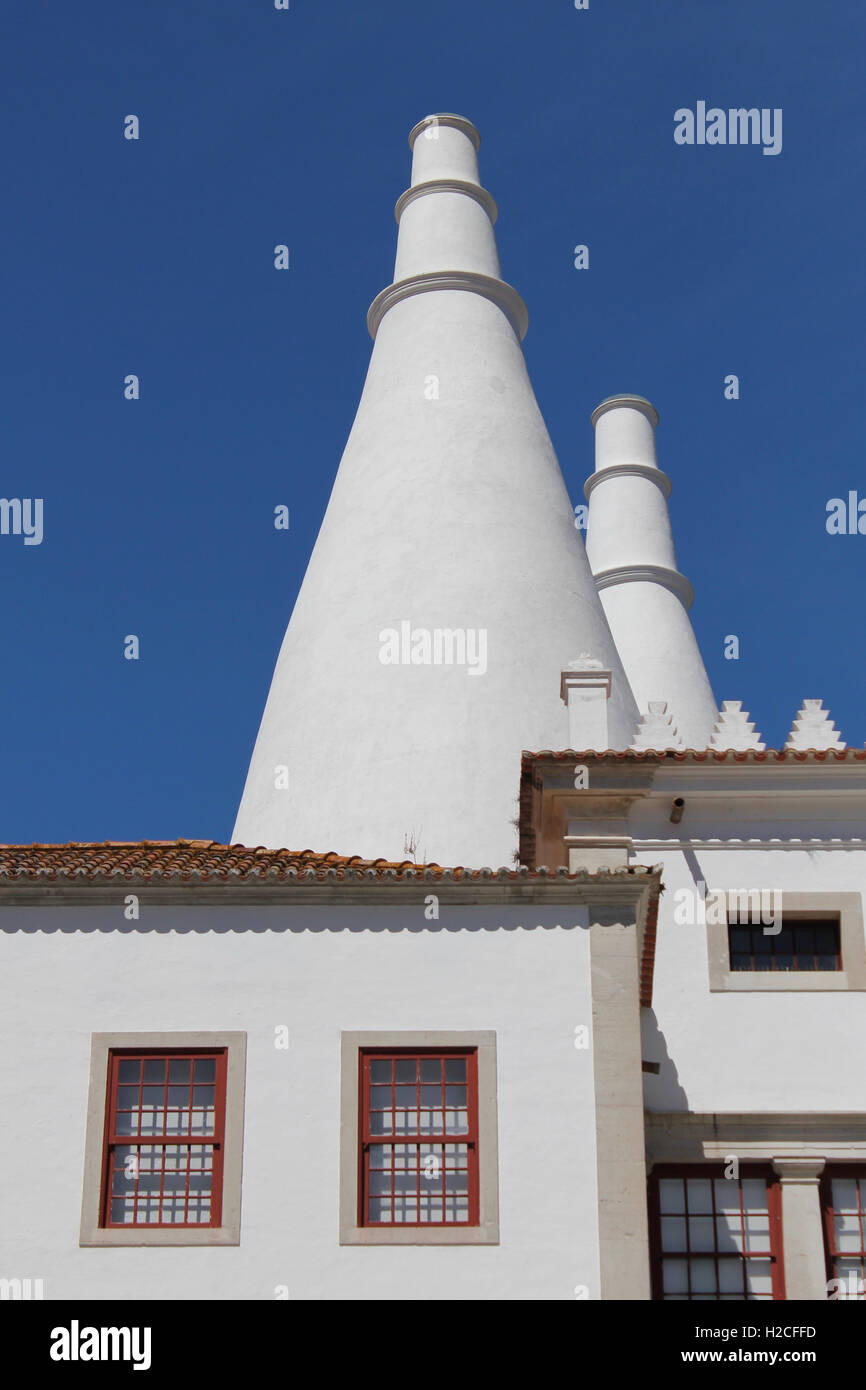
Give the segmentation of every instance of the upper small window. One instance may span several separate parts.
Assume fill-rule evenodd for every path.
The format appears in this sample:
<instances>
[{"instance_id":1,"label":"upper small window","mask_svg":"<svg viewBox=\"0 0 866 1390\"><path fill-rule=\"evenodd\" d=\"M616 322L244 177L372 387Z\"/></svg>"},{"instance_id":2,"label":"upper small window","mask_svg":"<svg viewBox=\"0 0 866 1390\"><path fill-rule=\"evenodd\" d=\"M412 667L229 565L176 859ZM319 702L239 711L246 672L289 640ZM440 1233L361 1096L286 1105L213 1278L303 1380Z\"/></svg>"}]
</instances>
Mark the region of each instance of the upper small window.
<instances>
[{"instance_id":1,"label":"upper small window","mask_svg":"<svg viewBox=\"0 0 866 1390\"><path fill-rule=\"evenodd\" d=\"M715 890L713 900L720 910L706 911L708 975L710 991L767 992L866 991L866 941L861 892L813 891L805 892L763 888Z\"/></svg>"},{"instance_id":2,"label":"upper small window","mask_svg":"<svg viewBox=\"0 0 866 1390\"><path fill-rule=\"evenodd\" d=\"M362 1122L360 1136L363 1175L360 1220L361 1226L478 1225L478 1151L477 1059L476 1050L411 1051L361 1050Z\"/></svg>"},{"instance_id":3,"label":"upper small window","mask_svg":"<svg viewBox=\"0 0 866 1390\"><path fill-rule=\"evenodd\" d=\"M745 924L728 922L730 971L809 971L840 971L842 967L840 947L840 928L838 919L824 919L786 921L783 917L780 930L778 922L770 927L751 921Z\"/></svg>"}]
</instances>

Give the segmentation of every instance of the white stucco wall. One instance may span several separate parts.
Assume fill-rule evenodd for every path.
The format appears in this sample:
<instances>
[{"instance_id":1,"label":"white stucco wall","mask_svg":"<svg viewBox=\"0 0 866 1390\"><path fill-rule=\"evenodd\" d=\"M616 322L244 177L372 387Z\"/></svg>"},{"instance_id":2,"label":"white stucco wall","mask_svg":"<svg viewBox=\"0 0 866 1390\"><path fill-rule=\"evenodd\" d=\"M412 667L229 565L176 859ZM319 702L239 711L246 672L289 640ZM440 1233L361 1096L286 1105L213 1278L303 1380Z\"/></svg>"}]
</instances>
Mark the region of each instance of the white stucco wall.
<instances>
[{"instance_id":1,"label":"white stucco wall","mask_svg":"<svg viewBox=\"0 0 866 1390\"><path fill-rule=\"evenodd\" d=\"M677 890L695 888L694 870L710 889L760 889L816 893L862 892L866 879L866 851L859 849L815 849L775 846L732 847L721 844L695 844L691 849L649 850L636 855L636 863L664 863L664 885L659 914L652 1010L644 1016L644 1058L662 1062L659 1076L644 1076L648 1109L704 1112L747 1111L862 1111L866 1105L866 992L709 992L707 925L684 925L675 920ZM744 837L756 832L753 827L741 829Z\"/></svg>"},{"instance_id":2,"label":"white stucco wall","mask_svg":"<svg viewBox=\"0 0 866 1390\"><path fill-rule=\"evenodd\" d=\"M67 907L7 908L0 911L0 1079L4 1117L0 1139L4 1194L0 1241L0 1275L45 1279L45 1298L273 1299L276 1285L288 1285L292 1297L315 1299L572 1299L578 1283L599 1296L592 1053L574 1049L574 1027L591 1019L586 912L528 905L525 915L508 906L443 909L441 922L425 923L420 907L146 907L140 922L116 931L120 909ZM83 1249L78 1245L91 1032L245 1029L248 1041L241 1245L227 1248ZM341 1030L495 1029L498 1065L500 1245L486 1247L341 1247L338 1242L339 1068ZM291 1030L289 1052L274 1049L274 1028L283 1023Z\"/></svg>"}]
</instances>

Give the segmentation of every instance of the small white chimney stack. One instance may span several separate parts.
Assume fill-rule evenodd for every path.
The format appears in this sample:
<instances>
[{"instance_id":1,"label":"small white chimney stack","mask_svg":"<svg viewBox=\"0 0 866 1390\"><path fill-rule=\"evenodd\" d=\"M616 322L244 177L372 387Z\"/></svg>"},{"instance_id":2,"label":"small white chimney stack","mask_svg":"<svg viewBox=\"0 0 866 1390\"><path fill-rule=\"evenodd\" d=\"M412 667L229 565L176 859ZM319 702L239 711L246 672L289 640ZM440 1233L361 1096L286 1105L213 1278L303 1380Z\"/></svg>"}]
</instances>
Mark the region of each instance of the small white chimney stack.
<instances>
[{"instance_id":1,"label":"small white chimney stack","mask_svg":"<svg viewBox=\"0 0 866 1390\"><path fill-rule=\"evenodd\" d=\"M603 669L602 662L584 653L578 660L570 662L561 675L560 694L568 709L569 748L576 751L606 751L610 746L608 728L607 705L611 691L611 671Z\"/></svg>"},{"instance_id":2,"label":"small white chimney stack","mask_svg":"<svg viewBox=\"0 0 866 1390\"><path fill-rule=\"evenodd\" d=\"M595 471L584 486L589 505L587 553L601 601L628 679L641 712L646 715L651 703L665 702L685 748L706 749L716 721L717 707L688 615L693 598L692 585L678 572L668 510L671 481L657 466L654 430L659 418L651 403L640 396L621 395L603 401L591 415L596 437Z\"/></svg>"}]
</instances>

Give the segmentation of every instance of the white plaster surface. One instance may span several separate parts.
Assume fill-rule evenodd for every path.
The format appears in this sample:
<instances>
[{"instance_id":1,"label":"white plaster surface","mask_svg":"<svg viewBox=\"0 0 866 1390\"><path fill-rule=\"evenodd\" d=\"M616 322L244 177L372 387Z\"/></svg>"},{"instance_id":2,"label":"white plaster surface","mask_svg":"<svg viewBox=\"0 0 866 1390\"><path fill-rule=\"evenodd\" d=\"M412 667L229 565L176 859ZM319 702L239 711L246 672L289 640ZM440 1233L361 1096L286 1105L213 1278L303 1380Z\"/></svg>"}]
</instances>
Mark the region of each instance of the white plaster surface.
<instances>
[{"instance_id":1,"label":"white plaster surface","mask_svg":"<svg viewBox=\"0 0 866 1390\"><path fill-rule=\"evenodd\" d=\"M111 931L122 908L7 908L0 913L0 1083L4 1113L0 1144L4 1199L0 1238L0 1275L44 1278L46 1298L273 1299L276 1285L287 1285L294 1299L572 1299L578 1283L599 1296L592 1053L574 1048L574 1027L591 1020L586 911L547 907L444 908L441 922L425 923L419 907L144 908L148 931ZM248 1050L241 1240L240 1247L81 1249L78 1245L90 1034L97 1031L246 1029ZM488 1247L341 1247L338 1242L339 1074L341 1030L495 1029L497 1046L501 1244ZM284 1023L290 1030L289 1052L274 1049L274 1028ZM28 931L5 934L22 921Z\"/></svg>"},{"instance_id":2,"label":"white plaster surface","mask_svg":"<svg viewBox=\"0 0 866 1390\"><path fill-rule=\"evenodd\" d=\"M822 993L756 992L709 993L706 925L679 925L674 919L677 890L695 888L694 869L710 889L761 889L795 892L861 892L866 881L866 850L736 848L719 845L694 845L688 856L680 849L641 851L634 862L664 864L665 891L660 902L652 1012L644 1013L644 1057L663 1063L659 1076L644 1076L646 1104L650 1110L707 1112L776 1111L863 1111L866 1107L863 1058L866 1053L866 996L862 991ZM758 828L750 826L743 835L755 834Z\"/></svg>"}]
</instances>

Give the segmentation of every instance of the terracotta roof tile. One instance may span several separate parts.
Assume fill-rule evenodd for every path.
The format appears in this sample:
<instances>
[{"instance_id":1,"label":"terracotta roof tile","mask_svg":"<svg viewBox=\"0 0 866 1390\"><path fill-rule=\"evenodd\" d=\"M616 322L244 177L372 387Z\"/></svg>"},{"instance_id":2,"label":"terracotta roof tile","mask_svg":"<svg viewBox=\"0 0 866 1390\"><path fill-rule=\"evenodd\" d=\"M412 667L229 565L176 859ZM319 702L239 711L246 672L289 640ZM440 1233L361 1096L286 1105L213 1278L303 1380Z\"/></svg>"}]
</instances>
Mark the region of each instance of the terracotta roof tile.
<instances>
[{"instance_id":1,"label":"terracotta roof tile","mask_svg":"<svg viewBox=\"0 0 866 1390\"><path fill-rule=\"evenodd\" d=\"M204 839L183 839L174 841L98 842L74 842L63 844L0 845L0 880L92 880L109 877L150 881L173 880L294 881L351 881L361 879L410 881L416 878L445 881L507 881L563 879L578 882L591 878L649 875L652 871L639 865L624 871L601 871L597 874L570 873L565 869L528 868L470 869L463 867L445 868L436 864L416 865L409 861L367 860L357 856L345 857L337 854L224 844Z\"/></svg>"},{"instance_id":2,"label":"terracotta roof tile","mask_svg":"<svg viewBox=\"0 0 866 1390\"><path fill-rule=\"evenodd\" d=\"M866 761L866 749L847 748L843 750L834 749L784 750L718 750L714 749L656 750L541 750L534 752L527 750L522 751L522 761L525 767L536 761L549 760L572 760L589 757L613 761L643 762L647 761L736 762L798 761L802 762L813 759L824 762L830 759L837 761Z\"/></svg>"}]
</instances>

